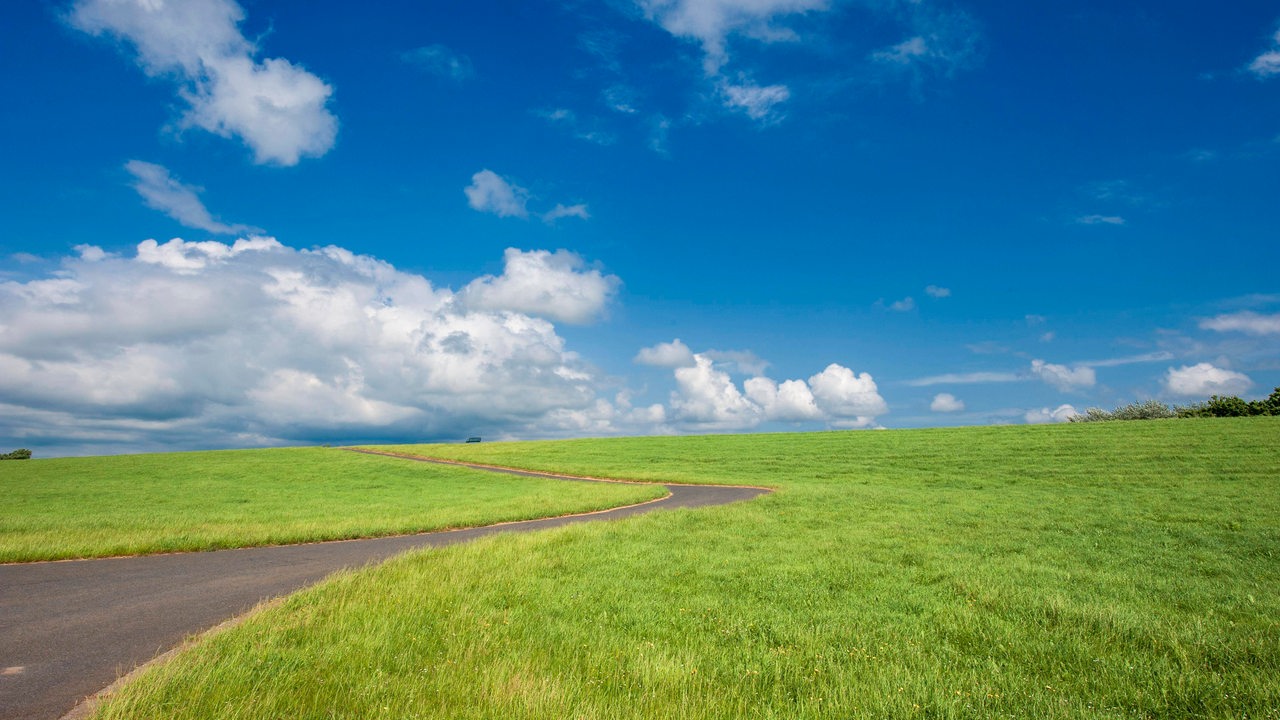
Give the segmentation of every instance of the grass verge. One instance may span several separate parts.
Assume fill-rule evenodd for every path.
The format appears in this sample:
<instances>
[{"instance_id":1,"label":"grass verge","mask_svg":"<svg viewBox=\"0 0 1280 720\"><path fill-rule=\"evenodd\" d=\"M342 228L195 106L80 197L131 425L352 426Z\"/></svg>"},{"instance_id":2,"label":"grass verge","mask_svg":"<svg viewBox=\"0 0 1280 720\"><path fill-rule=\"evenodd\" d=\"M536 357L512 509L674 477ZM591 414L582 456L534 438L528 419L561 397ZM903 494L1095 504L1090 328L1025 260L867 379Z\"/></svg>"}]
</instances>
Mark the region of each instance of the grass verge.
<instances>
[{"instance_id":1,"label":"grass verge","mask_svg":"<svg viewBox=\"0 0 1280 720\"><path fill-rule=\"evenodd\" d=\"M662 487L576 483L499 475L320 448L295 448L36 460L0 463L0 562L9 562L189 551L378 536L472 526L603 509L662 497Z\"/></svg>"},{"instance_id":2,"label":"grass verge","mask_svg":"<svg viewBox=\"0 0 1280 720\"><path fill-rule=\"evenodd\" d=\"M102 707L98 718L1031 718L1269 718L1280 712L1280 420L1252 419L784 435L629 439L418 448L433 455L581 474L775 485L778 493L736 506L664 513L416 553L323 583L156 667Z\"/></svg>"}]
</instances>

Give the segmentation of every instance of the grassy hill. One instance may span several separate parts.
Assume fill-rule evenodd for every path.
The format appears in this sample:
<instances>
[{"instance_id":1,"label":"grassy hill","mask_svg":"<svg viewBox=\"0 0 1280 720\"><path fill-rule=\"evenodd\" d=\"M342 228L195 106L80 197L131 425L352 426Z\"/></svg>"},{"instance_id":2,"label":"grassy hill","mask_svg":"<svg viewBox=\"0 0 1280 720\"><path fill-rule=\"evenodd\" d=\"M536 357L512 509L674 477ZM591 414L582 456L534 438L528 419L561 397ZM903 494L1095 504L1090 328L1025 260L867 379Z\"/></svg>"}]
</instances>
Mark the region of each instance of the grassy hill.
<instances>
[{"instance_id":1,"label":"grassy hill","mask_svg":"<svg viewBox=\"0 0 1280 720\"><path fill-rule=\"evenodd\" d=\"M661 488L639 486L571 484L553 480L517 478L322 448L295 448L32 460L0 463L0 562L11 562L201 550L378 536L479 525L601 509L661 497Z\"/></svg>"},{"instance_id":2,"label":"grassy hill","mask_svg":"<svg viewBox=\"0 0 1280 720\"><path fill-rule=\"evenodd\" d=\"M575 527L410 554L373 569L343 575L258 614L232 631L205 638L123 690L99 718L938 718L942 717L1095 718L1277 718L1280 708L1280 418L932 430L598 440L399 448L432 455L571 473L690 482L764 484L779 491L749 503Z\"/></svg>"}]
</instances>

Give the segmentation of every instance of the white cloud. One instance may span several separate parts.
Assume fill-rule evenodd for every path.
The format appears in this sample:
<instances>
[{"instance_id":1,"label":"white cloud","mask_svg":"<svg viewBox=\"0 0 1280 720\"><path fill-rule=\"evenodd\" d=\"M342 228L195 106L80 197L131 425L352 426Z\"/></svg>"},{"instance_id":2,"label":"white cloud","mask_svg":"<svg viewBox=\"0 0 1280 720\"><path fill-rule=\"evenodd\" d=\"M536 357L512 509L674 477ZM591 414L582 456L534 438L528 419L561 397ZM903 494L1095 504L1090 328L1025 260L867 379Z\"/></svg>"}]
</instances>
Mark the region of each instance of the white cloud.
<instances>
[{"instance_id":1,"label":"white cloud","mask_svg":"<svg viewBox=\"0 0 1280 720\"><path fill-rule=\"evenodd\" d=\"M1211 395L1237 395L1246 391L1253 383L1247 376L1241 373L1217 367L1209 363L1199 363L1195 365L1168 369L1164 381L1166 390L1173 395L1207 397Z\"/></svg>"},{"instance_id":2,"label":"white cloud","mask_svg":"<svg viewBox=\"0 0 1280 720\"><path fill-rule=\"evenodd\" d=\"M314 75L284 59L254 60L258 48L242 35L238 27L245 14L235 0L78 0L66 18L72 26L89 34L113 36L135 46L140 67L150 76L179 79L179 97L189 106L179 123L185 127L198 127L224 137L239 137L253 150L256 162L293 166L303 157L320 157L334 145L338 121L325 107L334 89Z\"/></svg>"},{"instance_id":3,"label":"white cloud","mask_svg":"<svg viewBox=\"0 0 1280 720\"><path fill-rule=\"evenodd\" d=\"M755 375L763 375L770 364L749 350L719 350L711 349L701 353L716 363L717 366L727 370L732 373L737 373Z\"/></svg>"},{"instance_id":4,"label":"white cloud","mask_svg":"<svg viewBox=\"0 0 1280 720\"><path fill-rule=\"evenodd\" d=\"M100 247L86 244L75 245L73 249L79 253L80 259L89 262L95 262L106 258L110 255Z\"/></svg>"},{"instance_id":5,"label":"white cloud","mask_svg":"<svg viewBox=\"0 0 1280 720\"><path fill-rule=\"evenodd\" d=\"M878 392L877 384L869 373L856 374L848 368L832 363L820 373L809 378L809 383L818 406L830 416L846 419L853 418L870 419L888 412L888 406Z\"/></svg>"},{"instance_id":6,"label":"white cloud","mask_svg":"<svg viewBox=\"0 0 1280 720\"><path fill-rule=\"evenodd\" d=\"M1096 383L1096 373L1091 367L1081 366L1070 368L1063 365L1048 363L1042 360L1037 359L1032 361L1031 366L1032 374L1061 391L1070 391L1086 387L1093 387Z\"/></svg>"},{"instance_id":7,"label":"white cloud","mask_svg":"<svg viewBox=\"0 0 1280 720\"><path fill-rule=\"evenodd\" d=\"M791 421L803 421L822 419L823 413L817 406L811 388L803 380L786 380L780 384L767 377L753 377L744 382L744 389L748 398L760 406L766 418L770 420Z\"/></svg>"},{"instance_id":8,"label":"white cloud","mask_svg":"<svg viewBox=\"0 0 1280 720\"><path fill-rule=\"evenodd\" d=\"M206 230L215 234L262 233L260 229L241 224L227 224L217 220L211 215L198 197L199 189L182 183L172 176L166 168L159 165L138 160L130 160L124 167L135 179L133 186L149 207L163 212L187 227Z\"/></svg>"},{"instance_id":9,"label":"white cloud","mask_svg":"<svg viewBox=\"0 0 1280 720\"><path fill-rule=\"evenodd\" d=\"M469 309L493 311L509 311L540 316L568 323L579 324L590 322L601 316L622 281L615 275L604 275L598 270L584 270L583 260L574 253L564 250L553 252L542 250L524 252L510 247L504 254L505 267L502 276L485 276L472 281L459 294L459 298Z\"/></svg>"},{"instance_id":10,"label":"white cloud","mask_svg":"<svg viewBox=\"0 0 1280 720\"><path fill-rule=\"evenodd\" d=\"M1118 216L1107 216L1096 214L1076 218L1074 223L1085 225L1107 225L1120 226L1126 224L1125 218Z\"/></svg>"},{"instance_id":11,"label":"white cloud","mask_svg":"<svg viewBox=\"0 0 1280 720\"><path fill-rule=\"evenodd\" d=\"M1029 411L1025 413L1024 418L1025 422L1029 424L1064 423L1080 413L1070 404L1062 404L1055 409L1043 408Z\"/></svg>"},{"instance_id":12,"label":"white cloud","mask_svg":"<svg viewBox=\"0 0 1280 720\"><path fill-rule=\"evenodd\" d=\"M711 358L697 353L694 366L676 368L674 372L678 390L672 393L670 404L675 416L682 421L707 429L741 429L755 426L764 419L763 409L743 395L727 373L714 367Z\"/></svg>"},{"instance_id":13,"label":"white cloud","mask_svg":"<svg viewBox=\"0 0 1280 720\"><path fill-rule=\"evenodd\" d=\"M914 387L923 387L944 384L971 384L1017 382L1028 379L1015 373L997 372L973 372L971 373L951 373L921 378L905 381L906 385Z\"/></svg>"},{"instance_id":14,"label":"white cloud","mask_svg":"<svg viewBox=\"0 0 1280 720\"><path fill-rule=\"evenodd\" d=\"M1280 74L1280 31L1277 31L1272 39L1272 46L1254 59L1248 67L1249 72L1260 78L1268 78Z\"/></svg>"},{"instance_id":15,"label":"white cloud","mask_svg":"<svg viewBox=\"0 0 1280 720\"><path fill-rule=\"evenodd\" d=\"M528 205L531 198L530 191L488 169L484 169L472 175L472 183L463 189L470 208L502 217L515 217L527 220L531 214ZM556 220L568 217L574 217L585 220L590 218L588 207L584 202L572 205L557 204L550 210L538 215L546 224L554 224Z\"/></svg>"},{"instance_id":16,"label":"white cloud","mask_svg":"<svg viewBox=\"0 0 1280 720\"><path fill-rule=\"evenodd\" d=\"M1265 315L1250 311L1242 311L1236 313L1226 314L1203 320L1199 324L1200 328L1223 332L1237 331L1252 335L1269 335L1280 334L1280 314Z\"/></svg>"},{"instance_id":17,"label":"white cloud","mask_svg":"<svg viewBox=\"0 0 1280 720\"><path fill-rule=\"evenodd\" d=\"M934 285L930 285L925 288L926 294L934 298L945 298L951 296L951 291L949 288L941 287Z\"/></svg>"},{"instance_id":18,"label":"white cloud","mask_svg":"<svg viewBox=\"0 0 1280 720\"><path fill-rule=\"evenodd\" d=\"M446 46L439 44L432 44L407 51L401 54L402 60L428 73L456 81L461 81L469 79L475 75L471 60L466 56L455 52Z\"/></svg>"},{"instance_id":19,"label":"white cloud","mask_svg":"<svg viewBox=\"0 0 1280 720\"><path fill-rule=\"evenodd\" d=\"M915 309L916 303L912 297L907 297L892 303L888 306L889 309L898 312L907 312Z\"/></svg>"},{"instance_id":20,"label":"white cloud","mask_svg":"<svg viewBox=\"0 0 1280 720\"><path fill-rule=\"evenodd\" d=\"M512 183L490 170L484 169L472 175L472 183L464 189L470 207L478 211L491 213L503 217L512 217L527 218L529 214L527 207L529 196L528 190Z\"/></svg>"},{"instance_id":21,"label":"white cloud","mask_svg":"<svg viewBox=\"0 0 1280 720\"><path fill-rule=\"evenodd\" d=\"M727 42L730 35L739 34L764 42L794 41L799 37L793 30L780 23L781 18L809 12L828 10L830 0L636 0L647 18L656 22L673 35L699 42L704 52L704 70L708 76L717 74L729 58Z\"/></svg>"},{"instance_id":22,"label":"white cloud","mask_svg":"<svg viewBox=\"0 0 1280 720\"><path fill-rule=\"evenodd\" d=\"M145 240L137 246L136 262L160 265L180 274L192 274L203 269L208 265L229 259L248 251L263 251L272 250L282 247L274 238L252 237L238 240L231 246L215 241L189 242L176 238L160 245L153 239Z\"/></svg>"},{"instance_id":23,"label":"white cloud","mask_svg":"<svg viewBox=\"0 0 1280 720\"><path fill-rule=\"evenodd\" d=\"M751 428L768 421L792 422L823 421L838 427L868 427L874 425L876 417L888 412L888 406L879 394L875 381L868 373L855 374L852 370L834 363L808 380L793 379L778 382L761 374L747 379L740 390L726 370L721 368L707 353L693 354L693 365L675 368L677 388L671 395L671 418L679 424L701 429L736 430Z\"/></svg>"},{"instance_id":24,"label":"white cloud","mask_svg":"<svg viewBox=\"0 0 1280 720\"><path fill-rule=\"evenodd\" d=\"M580 321L596 315L618 280L580 269L581 261L568 253L508 252L508 274L480 279L461 295L376 259L335 247L297 251L268 238L249 238L230 245L216 242L143 241L133 257L114 257L85 246L78 257L63 258L56 276L0 285L0 437L21 438L27 446L63 448L65 452L170 447L236 446L361 438L445 438L484 433L545 433L552 419L599 410L598 377L566 345L551 322L532 313ZM661 412L607 402L616 428L655 419ZM522 296L522 270L538 274L544 282L537 297Z\"/></svg>"},{"instance_id":25,"label":"white cloud","mask_svg":"<svg viewBox=\"0 0 1280 720\"><path fill-rule=\"evenodd\" d=\"M749 83L735 84L724 82L719 85L725 107L744 111L750 118L760 121L776 121L781 119L781 115L775 111L776 106L790 99L790 90L784 85L777 84L766 86L761 86Z\"/></svg>"},{"instance_id":26,"label":"white cloud","mask_svg":"<svg viewBox=\"0 0 1280 720\"><path fill-rule=\"evenodd\" d=\"M934 412L946 413L963 411L966 408L964 402L958 399L954 395L947 393L941 393L934 396L929 409Z\"/></svg>"},{"instance_id":27,"label":"white cloud","mask_svg":"<svg viewBox=\"0 0 1280 720\"><path fill-rule=\"evenodd\" d=\"M561 218L574 217L585 220L590 219L590 215L586 204L577 204L570 206L566 206L562 204L558 204L551 210L542 214L543 221L550 224Z\"/></svg>"},{"instance_id":28,"label":"white cloud","mask_svg":"<svg viewBox=\"0 0 1280 720\"><path fill-rule=\"evenodd\" d=\"M650 347L642 348L634 359L636 363L658 367L676 368L681 367L690 367L695 366L694 355L687 345L686 345L677 338L669 343L659 343Z\"/></svg>"}]
</instances>

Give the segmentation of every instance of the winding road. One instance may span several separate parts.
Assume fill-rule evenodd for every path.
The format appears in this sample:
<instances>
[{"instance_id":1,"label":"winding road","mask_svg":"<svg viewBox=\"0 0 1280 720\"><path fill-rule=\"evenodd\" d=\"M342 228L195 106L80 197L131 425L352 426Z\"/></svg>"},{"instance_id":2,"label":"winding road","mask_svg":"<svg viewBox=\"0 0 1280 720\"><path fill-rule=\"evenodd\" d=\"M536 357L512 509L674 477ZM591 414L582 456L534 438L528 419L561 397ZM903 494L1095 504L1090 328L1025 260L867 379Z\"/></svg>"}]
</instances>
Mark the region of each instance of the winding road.
<instances>
[{"instance_id":1,"label":"winding road","mask_svg":"<svg viewBox=\"0 0 1280 720\"><path fill-rule=\"evenodd\" d=\"M288 594L314 583L337 570L378 562L412 548L445 546L496 533L532 531L577 523L623 518L660 509L705 507L750 499L770 491L762 488L719 486L665 485L670 495L654 501L600 512L412 535L270 547L132 557L0 565L0 720L56 720L125 674L177 645L185 638L247 612L262 601ZM487 471L579 482L603 482L593 479L372 452L410 460L465 466Z\"/></svg>"}]
</instances>

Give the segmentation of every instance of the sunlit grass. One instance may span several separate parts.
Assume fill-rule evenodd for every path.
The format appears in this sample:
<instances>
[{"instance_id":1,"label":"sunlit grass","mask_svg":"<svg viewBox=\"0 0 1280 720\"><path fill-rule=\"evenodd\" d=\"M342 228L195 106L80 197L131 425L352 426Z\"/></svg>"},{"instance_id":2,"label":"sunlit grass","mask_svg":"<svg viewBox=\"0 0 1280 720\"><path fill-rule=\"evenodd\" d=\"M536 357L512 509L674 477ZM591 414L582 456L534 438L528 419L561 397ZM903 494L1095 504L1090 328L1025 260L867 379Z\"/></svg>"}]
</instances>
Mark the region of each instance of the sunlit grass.
<instances>
[{"instance_id":1,"label":"sunlit grass","mask_svg":"<svg viewBox=\"0 0 1280 720\"><path fill-rule=\"evenodd\" d=\"M1268 718L1280 710L1280 420L1251 419L819 434L601 440L416 448L423 453L581 474L776 485L778 493L727 507L670 512L416 553L327 582L192 648L129 686L99 714L103 718L1172 718Z\"/></svg>"},{"instance_id":2,"label":"sunlit grass","mask_svg":"<svg viewBox=\"0 0 1280 720\"><path fill-rule=\"evenodd\" d=\"M664 494L661 487L579 483L514 477L320 448L209 452L34 460L0 463L0 562L143 554L366 537L479 525L594 510L644 501Z\"/></svg>"}]
</instances>

